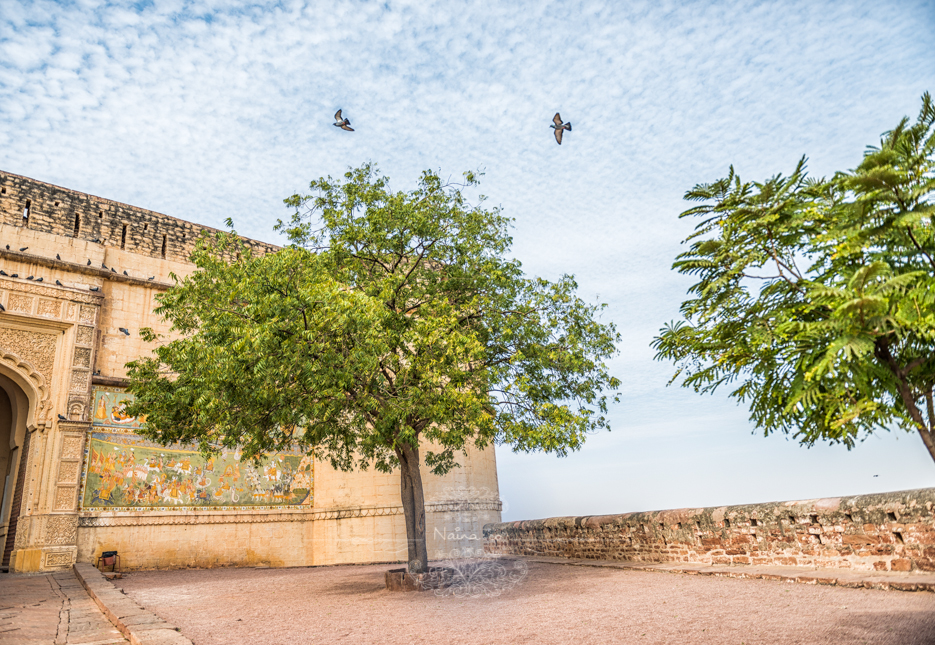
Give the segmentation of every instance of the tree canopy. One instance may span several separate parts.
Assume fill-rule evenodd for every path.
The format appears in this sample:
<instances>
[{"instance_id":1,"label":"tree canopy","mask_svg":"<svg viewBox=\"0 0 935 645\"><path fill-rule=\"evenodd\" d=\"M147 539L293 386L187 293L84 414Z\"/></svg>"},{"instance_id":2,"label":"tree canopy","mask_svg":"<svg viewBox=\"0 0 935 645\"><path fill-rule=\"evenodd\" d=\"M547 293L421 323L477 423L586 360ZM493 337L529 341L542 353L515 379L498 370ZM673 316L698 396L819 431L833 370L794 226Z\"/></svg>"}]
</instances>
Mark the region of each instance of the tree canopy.
<instances>
[{"instance_id":1,"label":"tree canopy","mask_svg":"<svg viewBox=\"0 0 935 645\"><path fill-rule=\"evenodd\" d=\"M825 180L807 177L804 157L790 175L777 175L761 182L743 182L731 166L728 176L710 184L696 185L684 198L701 203L680 216L700 218L687 250L676 258L673 269L697 278L680 310L685 319L665 325L653 342L658 359L675 361L683 385L708 394L722 385L734 388L730 395L748 404L753 422L765 433L788 432L808 446L822 439L851 446L873 431L898 427L918 433L935 460L935 221L935 104L926 92L917 120L902 119L895 128L883 134L879 145L868 148L859 166Z\"/></svg>"},{"instance_id":2,"label":"tree canopy","mask_svg":"<svg viewBox=\"0 0 935 645\"><path fill-rule=\"evenodd\" d=\"M400 467L402 500L408 526L410 570L422 572L427 564L419 447L431 472L442 475L457 465L457 455L469 445L507 444L520 451L540 450L562 455L579 448L589 433L607 428L608 391L620 386L602 361L616 353L617 331L597 319L603 305L587 304L575 295L576 281L567 275L554 282L524 276L519 262L509 258L509 220L498 210L469 205L462 191L477 181L469 172L462 185L449 185L433 172L424 172L415 191L393 192L371 164L345 173L343 181L324 178L311 182L311 193L286 199L295 215L277 227L288 235L291 244L274 253L253 256L232 230L199 239L192 258L198 269L160 297L157 312L171 322L174 339L160 339L153 355L129 363L130 390L137 398L130 412L147 414L147 435L161 442L196 442L206 451L238 446L248 458L294 444L344 470L374 466L385 473Z\"/></svg>"}]
</instances>

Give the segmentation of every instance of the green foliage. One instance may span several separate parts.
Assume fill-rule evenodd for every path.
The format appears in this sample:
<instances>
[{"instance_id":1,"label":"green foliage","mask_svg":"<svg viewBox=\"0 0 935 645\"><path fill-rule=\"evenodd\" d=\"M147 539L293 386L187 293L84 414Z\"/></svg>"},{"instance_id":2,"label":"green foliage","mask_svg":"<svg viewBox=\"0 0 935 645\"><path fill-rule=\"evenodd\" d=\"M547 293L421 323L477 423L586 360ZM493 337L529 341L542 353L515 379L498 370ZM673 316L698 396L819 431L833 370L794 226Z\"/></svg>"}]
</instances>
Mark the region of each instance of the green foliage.
<instances>
[{"instance_id":1,"label":"green foliage","mask_svg":"<svg viewBox=\"0 0 935 645\"><path fill-rule=\"evenodd\" d=\"M601 361L614 354L619 337L613 326L595 320L603 305L588 305L575 296L576 282L568 275L555 282L524 277L519 262L504 257L510 247L509 220L498 212L468 205L460 189L477 181L471 174L460 188L447 185L434 173L424 172L416 191L393 193L371 165L347 172L343 181L322 178L311 183L311 194L285 200L296 212L289 222L279 224L293 243L275 253L254 257L232 231L201 238L192 257L198 269L160 297L157 312L171 322L174 340L160 339L153 356L129 363L130 390L138 398L129 413L147 413L147 434L158 441L198 442L204 450L239 444L248 458L295 443L344 470L372 465L385 472L397 466L401 443L416 449L424 439L432 443L424 462L440 475L456 465L456 453L472 442L481 447L500 441L521 451L542 450L562 455L579 448L588 433L607 427L607 390L620 386Z\"/></svg>"},{"instance_id":2,"label":"green foliage","mask_svg":"<svg viewBox=\"0 0 935 645\"><path fill-rule=\"evenodd\" d=\"M742 182L731 167L728 177L708 185L695 186L685 197L703 203L681 214L701 218L686 252L679 255L673 268L698 278L681 308L684 320L665 326L653 342L658 358L674 361L685 386L710 393L723 384L733 388L731 395L749 404L753 422L767 434L774 431L789 432L807 446L822 438L850 446L874 430L895 426L919 431L935 460L933 389L935 385L935 202L935 105L925 93L919 118L912 124L907 118L883 135L879 147L870 147L857 169L817 181L806 176L804 158L789 176L778 175L763 182Z\"/></svg>"}]
</instances>

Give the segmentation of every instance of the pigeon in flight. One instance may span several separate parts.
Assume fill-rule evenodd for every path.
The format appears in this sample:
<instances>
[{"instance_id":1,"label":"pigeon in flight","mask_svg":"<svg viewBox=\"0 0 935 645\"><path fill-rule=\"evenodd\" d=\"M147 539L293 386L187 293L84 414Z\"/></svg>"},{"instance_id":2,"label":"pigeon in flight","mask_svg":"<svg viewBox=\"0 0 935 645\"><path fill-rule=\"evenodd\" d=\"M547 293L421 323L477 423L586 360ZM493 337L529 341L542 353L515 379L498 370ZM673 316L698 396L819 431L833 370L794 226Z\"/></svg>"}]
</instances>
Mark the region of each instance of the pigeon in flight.
<instances>
[{"instance_id":1,"label":"pigeon in flight","mask_svg":"<svg viewBox=\"0 0 935 645\"><path fill-rule=\"evenodd\" d=\"M130 334L130 332L125 328L120 327L119 330L121 332L127 336L131 335Z\"/></svg>"},{"instance_id":2,"label":"pigeon in flight","mask_svg":"<svg viewBox=\"0 0 935 645\"><path fill-rule=\"evenodd\" d=\"M340 108L335 114L335 122L333 125L347 131L354 131L354 129L350 127L350 123L349 119L342 118L342 111Z\"/></svg>"},{"instance_id":3,"label":"pigeon in flight","mask_svg":"<svg viewBox=\"0 0 935 645\"><path fill-rule=\"evenodd\" d=\"M550 126L554 131L555 139L560 146L562 142L563 131L565 130L572 131L572 126L570 122L564 123L558 111L553 118L554 125Z\"/></svg>"}]
</instances>

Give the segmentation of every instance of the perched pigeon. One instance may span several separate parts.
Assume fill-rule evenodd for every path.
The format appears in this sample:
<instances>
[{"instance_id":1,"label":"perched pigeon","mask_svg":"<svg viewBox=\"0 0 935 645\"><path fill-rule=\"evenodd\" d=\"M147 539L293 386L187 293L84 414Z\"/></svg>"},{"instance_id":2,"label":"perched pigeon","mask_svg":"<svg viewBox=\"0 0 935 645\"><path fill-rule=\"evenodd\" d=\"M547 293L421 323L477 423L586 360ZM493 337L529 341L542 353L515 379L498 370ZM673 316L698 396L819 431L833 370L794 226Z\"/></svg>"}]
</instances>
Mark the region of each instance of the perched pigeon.
<instances>
[{"instance_id":1,"label":"perched pigeon","mask_svg":"<svg viewBox=\"0 0 935 645\"><path fill-rule=\"evenodd\" d=\"M152 276L148 278L149 281L153 281L155 278L155 276Z\"/></svg>"},{"instance_id":2,"label":"perched pigeon","mask_svg":"<svg viewBox=\"0 0 935 645\"><path fill-rule=\"evenodd\" d=\"M56 258L57 260L61 260L61 258L59 254L56 254Z\"/></svg>"},{"instance_id":3,"label":"perched pigeon","mask_svg":"<svg viewBox=\"0 0 935 645\"><path fill-rule=\"evenodd\" d=\"M111 272L116 273L116 272L115 268L112 267L110 268Z\"/></svg>"},{"instance_id":4,"label":"perched pigeon","mask_svg":"<svg viewBox=\"0 0 935 645\"><path fill-rule=\"evenodd\" d=\"M87 265L88 266L90 266L92 263L93 262L89 259L88 258Z\"/></svg>"},{"instance_id":5,"label":"perched pigeon","mask_svg":"<svg viewBox=\"0 0 935 645\"><path fill-rule=\"evenodd\" d=\"M127 271L125 269L123 272L124 275L129 277L129 275Z\"/></svg>"},{"instance_id":6,"label":"perched pigeon","mask_svg":"<svg viewBox=\"0 0 935 645\"><path fill-rule=\"evenodd\" d=\"M43 282L43 278L41 277L40 277L36 279L36 282Z\"/></svg>"},{"instance_id":7,"label":"perched pigeon","mask_svg":"<svg viewBox=\"0 0 935 645\"><path fill-rule=\"evenodd\" d=\"M57 415L57 416L59 420L67 420L66 417L60 414Z\"/></svg>"},{"instance_id":8,"label":"perched pigeon","mask_svg":"<svg viewBox=\"0 0 935 645\"><path fill-rule=\"evenodd\" d=\"M100 243L100 238L95 238L90 241L93 243Z\"/></svg>"},{"instance_id":9,"label":"perched pigeon","mask_svg":"<svg viewBox=\"0 0 935 645\"><path fill-rule=\"evenodd\" d=\"M10 277L14 278L18 278L19 277L17 273L12 273Z\"/></svg>"},{"instance_id":10,"label":"perched pigeon","mask_svg":"<svg viewBox=\"0 0 935 645\"><path fill-rule=\"evenodd\" d=\"M22 247L18 250L21 252L23 252L29 248L28 246L26 247Z\"/></svg>"},{"instance_id":11,"label":"perched pigeon","mask_svg":"<svg viewBox=\"0 0 935 645\"><path fill-rule=\"evenodd\" d=\"M10 250L10 246L8 243L6 246L6 250Z\"/></svg>"},{"instance_id":12,"label":"perched pigeon","mask_svg":"<svg viewBox=\"0 0 935 645\"><path fill-rule=\"evenodd\" d=\"M131 335L130 334L128 330L124 328L120 327L119 330L121 332L127 336Z\"/></svg>"},{"instance_id":13,"label":"perched pigeon","mask_svg":"<svg viewBox=\"0 0 935 645\"><path fill-rule=\"evenodd\" d=\"M0 305L0 312L2 312L6 311L5 307L1 304Z\"/></svg>"},{"instance_id":14,"label":"perched pigeon","mask_svg":"<svg viewBox=\"0 0 935 645\"><path fill-rule=\"evenodd\" d=\"M90 286L89 288L90 290L95 292L99 291L99 287L94 286Z\"/></svg>"},{"instance_id":15,"label":"perched pigeon","mask_svg":"<svg viewBox=\"0 0 935 645\"><path fill-rule=\"evenodd\" d=\"M342 118L342 111L340 108L335 114L335 122L333 125L347 131L354 131L354 129L350 127L350 123L349 119Z\"/></svg>"},{"instance_id":16,"label":"perched pigeon","mask_svg":"<svg viewBox=\"0 0 935 645\"><path fill-rule=\"evenodd\" d=\"M58 286L65 286L58 280L56 280L55 283Z\"/></svg>"},{"instance_id":17,"label":"perched pigeon","mask_svg":"<svg viewBox=\"0 0 935 645\"><path fill-rule=\"evenodd\" d=\"M0 270L0 276L8 276L8 274L1 269Z\"/></svg>"},{"instance_id":18,"label":"perched pigeon","mask_svg":"<svg viewBox=\"0 0 935 645\"><path fill-rule=\"evenodd\" d=\"M30 280L30 281L35 279L34 276L31 275L27 277L26 280Z\"/></svg>"},{"instance_id":19,"label":"perched pigeon","mask_svg":"<svg viewBox=\"0 0 935 645\"><path fill-rule=\"evenodd\" d=\"M558 111L553 118L554 125L550 126L554 131L555 138L558 144L561 145L563 132L565 130L571 131L572 127L571 123L563 123L562 119Z\"/></svg>"},{"instance_id":20,"label":"perched pigeon","mask_svg":"<svg viewBox=\"0 0 935 645\"><path fill-rule=\"evenodd\" d=\"M107 269L108 269L108 268L105 263L102 262L102 268Z\"/></svg>"}]
</instances>

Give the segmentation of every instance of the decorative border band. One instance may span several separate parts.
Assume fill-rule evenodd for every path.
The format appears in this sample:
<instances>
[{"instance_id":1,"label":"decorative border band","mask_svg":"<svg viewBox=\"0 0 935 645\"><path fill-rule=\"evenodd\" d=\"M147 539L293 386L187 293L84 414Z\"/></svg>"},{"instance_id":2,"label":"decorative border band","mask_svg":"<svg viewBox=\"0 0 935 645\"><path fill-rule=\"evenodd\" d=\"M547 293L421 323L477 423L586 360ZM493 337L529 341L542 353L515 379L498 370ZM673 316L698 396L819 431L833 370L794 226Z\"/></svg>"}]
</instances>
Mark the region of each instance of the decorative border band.
<instances>
[{"instance_id":1,"label":"decorative border band","mask_svg":"<svg viewBox=\"0 0 935 645\"><path fill-rule=\"evenodd\" d=\"M250 511L235 513L210 512L206 513L182 513L167 515L156 515L149 513L145 515L115 516L83 516L79 518L78 527L85 528L127 526L218 524L288 522L300 522L386 516L403 515L403 506L363 507L347 509L325 509L314 511L285 513L281 512L265 513ZM502 503L498 500L477 502L453 501L426 504L426 512L441 513L459 511L502 511Z\"/></svg>"}]
</instances>

